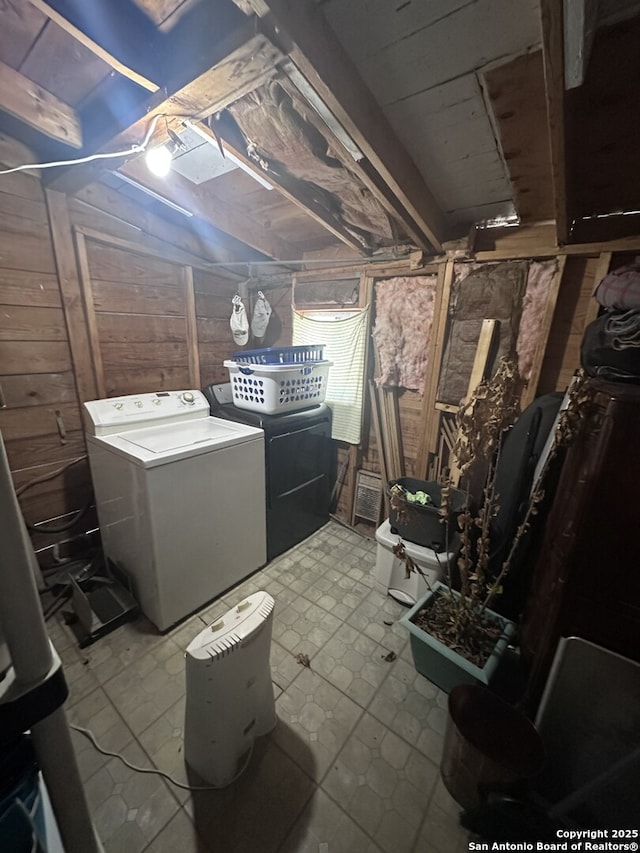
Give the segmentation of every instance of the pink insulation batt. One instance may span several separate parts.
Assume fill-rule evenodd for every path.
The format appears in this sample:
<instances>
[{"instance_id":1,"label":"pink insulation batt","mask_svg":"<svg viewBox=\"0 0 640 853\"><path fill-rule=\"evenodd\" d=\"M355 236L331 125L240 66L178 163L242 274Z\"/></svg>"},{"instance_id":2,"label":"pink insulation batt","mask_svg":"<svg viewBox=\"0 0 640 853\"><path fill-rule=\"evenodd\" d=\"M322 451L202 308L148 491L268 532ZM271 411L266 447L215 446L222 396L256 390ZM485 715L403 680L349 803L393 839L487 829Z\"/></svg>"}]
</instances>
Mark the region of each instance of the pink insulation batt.
<instances>
[{"instance_id":1,"label":"pink insulation batt","mask_svg":"<svg viewBox=\"0 0 640 853\"><path fill-rule=\"evenodd\" d=\"M516 346L520 373L523 378L529 380L539 340L542 326L542 319L545 314L550 290L557 267L556 260L541 262L532 262L529 268L520 324Z\"/></svg>"},{"instance_id":2,"label":"pink insulation batt","mask_svg":"<svg viewBox=\"0 0 640 853\"><path fill-rule=\"evenodd\" d=\"M373 333L380 362L380 374L378 384L402 387L424 393L427 364L427 354L434 316L437 275L402 277L380 281L376 285L376 321Z\"/></svg>"}]
</instances>

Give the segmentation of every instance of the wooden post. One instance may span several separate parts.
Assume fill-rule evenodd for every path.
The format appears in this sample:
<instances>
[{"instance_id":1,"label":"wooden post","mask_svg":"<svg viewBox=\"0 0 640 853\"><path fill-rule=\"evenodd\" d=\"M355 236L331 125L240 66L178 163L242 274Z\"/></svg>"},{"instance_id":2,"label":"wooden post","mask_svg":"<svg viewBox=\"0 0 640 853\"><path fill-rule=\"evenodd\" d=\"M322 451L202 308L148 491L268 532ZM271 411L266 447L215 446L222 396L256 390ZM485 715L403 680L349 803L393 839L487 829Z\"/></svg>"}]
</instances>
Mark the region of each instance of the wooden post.
<instances>
[{"instance_id":1,"label":"wooden post","mask_svg":"<svg viewBox=\"0 0 640 853\"><path fill-rule=\"evenodd\" d=\"M193 267L184 265L181 269L181 275L184 291L185 307L186 339L188 358L189 379L192 387L196 389L201 389L200 360L199 355L197 321L195 305L195 299L193 275Z\"/></svg>"},{"instance_id":2,"label":"wooden post","mask_svg":"<svg viewBox=\"0 0 640 853\"><path fill-rule=\"evenodd\" d=\"M530 375L521 398L521 409L526 408L535 398L543 361L552 324L561 283L567 259L566 255L559 255L557 261L557 269L548 296L544 314L542 318L540 331Z\"/></svg>"},{"instance_id":3,"label":"wooden post","mask_svg":"<svg viewBox=\"0 0 640 853\"><path fill-rule=\"evenodd\" d=\"M446 330L450 293L454 271L454 262L450 260L439 267L434 317L430 342L428 363L429 375L424 394L421 414L422 432L418 448L415 470L417 478L426 479L428 470L428 456L430 452L435 452L440 420L435 413L435 403Z\"/></svg>"},{"instance_id":4,"label":"wooden post","mask_svg":"<svg viewBox=\"0 0 640 853\"><path fill-rule=\"evenodd\" d=\"M94 399L99 395L97 382L92 363L91 350L84 314L81 285L77 266L66 196L61 193L46 189L45 195L57 271L78 396L81 402Z\"/></svg>"},{"instance_id":5,"label":"wooden post","mask_svg":"<svg viewBox=\"0 0 640 853\"><path fill-rule=\"evenodd\" d=\"M103 364L96 318L86 244L85 236L76 230L75 234L80 280L84 300L87 328L91 353L91 357L96 379L97 393L100 399L106 397L106 389Z\"/></svg>"},{"instance_id":6,"label":"wooden post","mask_svg":"<svg viewBox=\"0 0 640 853\"><path fill-rule=\"evenodd\" d=\"M485 379L494 340L499 327L499 321L492 319L484 319L482 325L465 399L463 403L467 402L474 393L479 384ZM450 478L453 485L457 486L460 478L460 472L455 459L451 459L450 468Z\"/></svg>"},{"instance_id":7,"label":"wooden post","mask_svg":"<svg viewBox=\"0 0 640 853\"><path fill-rule=\"evenodd\" d=\"M608 273L611 263L612 252L602 252L599 257L598 264L595 271L595 284L593 293L586 309L583 328L585 328L597 318L600 306L595 297L595 290L600 282Z\"/></svg>"}]
</instances>

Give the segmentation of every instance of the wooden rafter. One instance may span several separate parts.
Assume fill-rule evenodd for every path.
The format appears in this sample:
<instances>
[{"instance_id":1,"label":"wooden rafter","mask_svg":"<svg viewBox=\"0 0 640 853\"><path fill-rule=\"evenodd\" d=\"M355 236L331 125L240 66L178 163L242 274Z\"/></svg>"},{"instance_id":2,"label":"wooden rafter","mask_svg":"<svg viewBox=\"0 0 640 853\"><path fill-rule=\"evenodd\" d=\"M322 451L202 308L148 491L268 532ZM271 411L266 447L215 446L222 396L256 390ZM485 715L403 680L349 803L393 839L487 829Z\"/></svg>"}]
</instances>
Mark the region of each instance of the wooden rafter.
<instances>
[{"instance_id":1,"label":"wooden rafter","mask_svg":"<svg viewBox=\"0 0 640 853\"><path fill-rule=\"evenodd\" d=\"M149 70L143 73L139 70L146 65L144 51L139 50L135 56L130 54L125 60L121 54L122 44L119 40L128 30L131 36L130 20L124 15L120 15L123 25L119 30L116 38L110 37L110 28L104 26L104 14L98 14L100 4L86 4L85 13L81 21L74 10L80 8L79 4L70 4L66 2L46 2L46 0L30 0L30 3L46 15L65 31L116 71L151 92L158 91L159 85L148 76ZM154 29L150 23L149 30L151 34ZM105 39L109 40L109 45L105 44ZM150 38L147 34L145 42ZM130 40L126 39L125 44Z\"/></svg>"},{"instance_id":2,"label":"wooden rafter","mask_svg":"<svg viewBox=\"0 0 640 853\"><path fill-rule=\"evenodd\" d=\"M93 147L93 151L102 152L125 150L130 146L141 142L155 116L191 118L204 117L223 108L264 81L275 72L275 66L283 55L263 34L256 32L255 21L246 20L211 44L206 63L209 69L176 90L170 84L137 105L137 118L120 132L108 134ZM118 161L97 160L87 164L54 171L49 180L49 186L68 194L74 193L96 180L105 169L112 168ZM165 121L159 121L152 144L160 144L167 139Z\"/></svg>"},{"instance_id":3,"label":"wooden rafter","mask_svg":"<svg viewBox=\"0 0 640 853\"><path fill-rule=\"evenodd\" d=\"M380 107L313 0L233 0L246 13L252 11L264 18L264 24L276 43L280 43L297 69L319 96L401 204L412 230L417 226L421 235L420 247L440 250L445 230L443 215L415 165L401 144ZM361 169L367 164L360 162Z\"/></svg>"},{"instance_id":4,"label":"wooden rafter","mask_svg":"<svg viewBox=\"0 0 640 853\"><path fill-rule=\"evenodd\" d=\"M353 161L348 151L319 114L313 120L326 138L330 140L330 144L344 164L348 164L348 169L354 173L364 185L379 202L391 218L400 220L404 226L407 233L418 246L424 244L424 236L390 189L384 182L366 158L358 162ZM281 81L282 87L296 104L304 103L304 97L292 82L286 78ZM308 113L308 107L303 111ZM311 212L308 207L306 212Z\"/></svg>"},{"instance_id":5,"label":"wooden rafter","mask_svg":"<svg viewBox=\"0 0 640 853\"><path fill-rule=\"evenodd\" d=\"M82 133L79 119L74 109L64 102L12 68L0 61L0 108L43 134L77 148L82 147Z\"/></svg>"},{"instance_id":6,"label":"wooden rafter","mask_svg":"<svg viewBox=\"0 0 640 853\"><path fill-rule=\"evenodd\" d=\"M299 182L287 179L284 175L265 174L256 163L249 159L246 154L236 147L221 134L221 140L223 149L232 155L257 176L273 185L280 194L332 233L342 242L362 253L362 244L335 219L331 218L327 210L323 208L310 196L306 198L301 195L299 188ZM216 137L206 125L202 124L201 129L217 144Z\"/></svg>"},{"instance_id":7,"label":"wooden rafter","mask_svg":"<svg viewBox=\"0 0 640 853\"><path fill-rule=\"evenodd\" d=\"M122 172L144 186L178 204L187 208L194 214L212 223L222 231L272 258L283 260L298 258L300 253L293 245L279 237L245 211L216 196L211 189L194 184L180 175L173 172L165 178L158 178L152 175L140 159L121 168Z\"/></svg>"},{"instance_id":8,"label":"wooden rafter","mask_svg":"<svg viewBox=\"0 0 640 853\"><path fill-rule=\"evenodd\" d=\"M557 0L541 0L542 38L546 98L549 132L557 242L561 245L566 243L568 238L567 183L566 175L565 148L564 81L563 18L562 3Z\"/></svg>"}]
</instances>

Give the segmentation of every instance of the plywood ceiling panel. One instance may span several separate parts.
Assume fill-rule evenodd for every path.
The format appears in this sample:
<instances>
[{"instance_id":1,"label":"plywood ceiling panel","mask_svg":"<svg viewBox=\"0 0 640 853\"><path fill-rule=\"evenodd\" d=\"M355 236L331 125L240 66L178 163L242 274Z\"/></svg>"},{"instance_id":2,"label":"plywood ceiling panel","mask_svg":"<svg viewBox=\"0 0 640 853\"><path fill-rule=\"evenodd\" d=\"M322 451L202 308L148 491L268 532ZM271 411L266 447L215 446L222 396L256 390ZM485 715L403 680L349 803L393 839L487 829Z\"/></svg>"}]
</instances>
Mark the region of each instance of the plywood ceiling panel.
<instances>
[{"instance_id":1,"label":"plywood ceiling panel","mask_svg":"<svg viewBox=\"0 0 640 853\"><path fill-rule=\"evenodd\" d=\"M445 210L459 221L461 215L454 212L484 204L501 202L511 197L511 190L502 160L496 150L494 133L475 73L462 77L403 100L389 107L387 113L399 136Z\"/></svg>"},{"instance_id":2,"label":"plywood ceiling panel","mask_svg":"<svg viewBox=\"0 0 640 853\"><path fill-rule=\"evenodd\" d=\"M101 81L110 75L111 67L53 22L50 19L20 68L21 73L72 106L77 106L97 85Z\"/></svg>"},{"instance_id":3,"label":"plywood ceiling panel","mask_svg":"<svg viewBox=\"0 0 640 853\"><path fill-rule=\"evenodd\" d=\"M322 10L337 34L359 32L361 37L351 48L351 55L357 61L365 59L447 18L466 6L471 5L469 0L411 0L403 2L391 3L387 0L328 0L322 4Z\"/></svg>"},{"instance_id":4,"label":"plywood ceiling panel","mask_svg":"<svg viewBox=\"0 0 640 853\"><path fill-rule=\"evenodd\" d=\"M479 210L487 211L487 219L494 215L513 215L513 192L477 76L479 71L492 62L513 57L540 45L539 0L518 0L516 11L513 0L412 0L390 4L387 0L327 0L321 7L346 50L352 55L366 83L377 98L400 140L416 164L436 198L446 212L449 223L471 222Z\"/></svg>"},{"instance_id":5,"label":"plywood ceiling panel","mask_svg":"<svg viewBox=\"0 0 640 853\"><path fill-rule=\"evenodd\" d=\"M24 0L5 0L0 5L1 24L0 29L0 56L5 63L17 69L27 54L31 46L47 20L46 16Z\"/></svg>"},{"instance_id":6,"label":"plywood ceiling panel","mask_svg":"<svg viewBox=\"0 0 640 853\"><path fill-rule=\"evenodd\" d=\"M540 42L539 0L520 0L515 16L513 0L484 0L484 2L467 2L450 14L439 17L430 25L417 27L415 31L377 50L365 58L356 59L356 63L366 82L383 107L480 68L502 56L519 54ZM376 14L381 17L378 25L385 26L389 17L389 4L376 3L376 11L367 8L367 0L350 0L349 6L357 8L360 14L349 27L336 27L336 32L346 49L353 55L357 54L359 44L363 42L362 27L368 15ZM331 24L331 3L327 10Z\"/></svg>"},{"instance_id":7,"label":"plywood ceiling panel","mask_svg":"<svg viewBox=\"0 0 640 853\"><path fill-rule=\"evenodd\" d=\"M491 103L507 167L515 192L516 209L522 222L533 222L554 218L554 205L546 106L543 62L541 52L537 51L532 54L527 54L484 73L487 95Z\"/></svg>"}]
</instances>

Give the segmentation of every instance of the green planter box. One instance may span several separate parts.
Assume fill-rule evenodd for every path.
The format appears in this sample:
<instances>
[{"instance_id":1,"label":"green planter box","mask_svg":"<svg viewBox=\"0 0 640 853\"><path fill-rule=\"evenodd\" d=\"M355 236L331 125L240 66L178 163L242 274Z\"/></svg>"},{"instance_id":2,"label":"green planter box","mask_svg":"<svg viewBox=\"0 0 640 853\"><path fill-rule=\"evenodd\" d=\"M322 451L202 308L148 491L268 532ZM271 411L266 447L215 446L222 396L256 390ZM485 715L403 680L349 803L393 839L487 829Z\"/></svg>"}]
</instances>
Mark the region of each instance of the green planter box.
<instances>
[{"instance_id":1,"label":"green planter box","mask_svg":"<svg viewBox=\"0 0 640 853\"><path fill-rule=\"evenodd\" d=\"M516 625L493 611L486 612L503 625L503 631L490 657L481 669L414 624L413 617L428 604L429 600L441 589L446 590L447 586L439 582L434 585L434 589L421 598L399 621L409 630L412 654L416 670L443 690L448 693L458 684L481 684L487 686L491 683L500 661L506 650L508 643L515 633Z\"/></svg>"}]
</instances>

